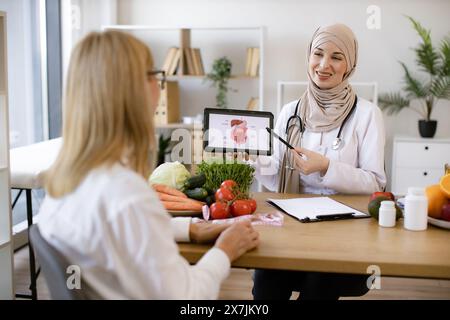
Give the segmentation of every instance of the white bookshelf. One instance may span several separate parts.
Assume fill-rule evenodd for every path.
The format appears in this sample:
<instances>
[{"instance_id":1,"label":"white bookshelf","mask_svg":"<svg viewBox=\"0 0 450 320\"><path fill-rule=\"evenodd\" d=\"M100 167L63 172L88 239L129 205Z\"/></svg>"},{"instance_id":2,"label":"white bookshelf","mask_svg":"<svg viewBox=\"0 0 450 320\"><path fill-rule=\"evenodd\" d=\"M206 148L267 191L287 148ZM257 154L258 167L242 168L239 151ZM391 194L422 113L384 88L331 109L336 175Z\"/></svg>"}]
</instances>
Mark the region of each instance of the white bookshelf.
<instances>
[{"instance_id":1,"label":"white bookshelf","mask_svg":"<svg viewBox=\"0 0 450 320\"><path fill-rule=\"evenodd\" d=\"M10 194L9 152L9 127L8 123L7 70L7 50L6 13L0 10L0 300L7 299L13 299L14 295L13 290L13 267L12 244L12 226Z\"/></svg>"},{"instance_id":2,"label":"white bookshelf","mask_svg":"<svg viewBox=\"0 0 450 320\"><path fill-rule=\"evenodd\" d=\"M232 75L230 79L230 86L238 90L237 95L242 98L235 104L229 104L228 108L245 108L248 101L252 97L259 97L259 110L264 110L264 40L266 36L266 30L264 26L220 27L198 27L186 26L174 27L139 25L104 25L102 30L118 30L131 33L150 45L155 60L156 68L161 67L169 47L183 47L186 42L188 47L196 47L200 48L205 68L205 73L209 73L213 60L226 55L232 63ZM209 83L204 82L205 76L189 75L170 75L166 79L179 81L181 85L186 85L185 93L188 97L185 106L181 100L180 107L180 116L194 116L186 113L195 108L196 112L202 112L202 107L211 106L216 100L201 101L201 105L193 105L189 98L196 95L198 96L212 89ZM251 76L245 75L246 50L249 47L259 47L259 63L258 76ZM257 89L249 93L247 89L253 83L257 83Z\"/></svg>"}]
</instances>

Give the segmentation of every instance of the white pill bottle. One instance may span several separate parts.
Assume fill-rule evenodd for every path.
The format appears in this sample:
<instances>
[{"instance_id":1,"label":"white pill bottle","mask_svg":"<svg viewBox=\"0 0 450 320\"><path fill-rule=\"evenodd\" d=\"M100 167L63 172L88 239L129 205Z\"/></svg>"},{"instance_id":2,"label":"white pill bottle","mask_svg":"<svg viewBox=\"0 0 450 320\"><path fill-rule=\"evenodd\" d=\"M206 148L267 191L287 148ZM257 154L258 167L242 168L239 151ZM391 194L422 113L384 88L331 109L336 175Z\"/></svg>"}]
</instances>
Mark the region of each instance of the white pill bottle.
<instances>
[{"instance_id":1,"label":"white pill bottle","mask_svg":"<svg viewBox=\"0 0 450 320\"><path fill-rule=\"evenodd\" d=\"M404 228L408 230L417 231L427 230L428 204L428 200L425 194L425 188L418 188L412 187L408 189L408 193L405 198L404 217Z\"/></svg>"},{"instance_id":2,"label":"white pill bottle","mask_svg":"<svg viewBox=\"0 0 450 320\"><path fill-rule=\"evenodd\" d=\"M396 210L394 201L382 201L381 204L379 211L379 225L383 227L394 227L396 223Z\"/></svg>"}]
</instances>

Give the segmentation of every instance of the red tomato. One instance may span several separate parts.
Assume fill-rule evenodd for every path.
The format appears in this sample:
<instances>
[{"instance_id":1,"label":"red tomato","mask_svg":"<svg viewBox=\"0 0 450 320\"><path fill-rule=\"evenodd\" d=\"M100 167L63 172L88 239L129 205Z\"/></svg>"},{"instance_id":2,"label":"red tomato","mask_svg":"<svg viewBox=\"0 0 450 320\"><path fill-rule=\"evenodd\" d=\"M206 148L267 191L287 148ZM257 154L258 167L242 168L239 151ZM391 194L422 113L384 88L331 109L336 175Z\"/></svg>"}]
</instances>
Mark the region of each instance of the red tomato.
<instances>
[{"instance_id":1,"label":"red tomato","mask_svg":"<svg viewBox=\"0 0 450 320\"><path fill-rule=\"evenodd\" d=\"M229 207L226 203L222 202L214 202L210 207L210 212L212 219L225 219L229 217L230 215L230 211Z\"/></svg>"},{"instance_id":2,"label":"red tomato","mask_svg":"<svg viewBox=\"0 0 450 320\"><path fill-rule=\"evenodd\" d=\"M237 183L235 181L231 180L226 180L224 181L223 181L220 187L226 188L232 190L237 186Z\"/></svg>"},{"instance_id":3,"label":"red tomato","mask_svg":"<svg viewBox=\"0 0 450 320\"><path fill-rule=\"evenodd\" d=\"M252 209L250 204L249 201L245 200L235 200L231 206L231 214L235 217L244 215L248 215L252 213Z\"/></svg>"},{"instance_id":4,"label":"red tomato","mask_svg":"<svg viewBox=\"0 0 450 320\"><path fill-rule=\"evenodd\" d=\"M215 196L216 201L230 201L234 199L235 197L235 196L231 190L227 188L221 187L216 191Z\"/></svg>"},{"instance_id":5,"label":"red tomato","mask_svg":"<svg viewBox=\"0 0 450 320\"><path fill-rule=\"evenodd\" d=\"M249 199L246 201L248 201L252 210L252 214L253 213L256 211L257 205L256 200L254 199Z\"/></svg>"},{"instance_id":6,"label":"red tomato","mask_svg":"<svg viewBox=\"0 0 450 320\"><path fill-rule=\"evenodd\" d=\"M374 192L371 196L370 201L371 201L376 198L380 196L383 196L388 198L392 200L393 201L395 201L395 197L393 193L389 192Z\"/></svg>"}]
</instances>

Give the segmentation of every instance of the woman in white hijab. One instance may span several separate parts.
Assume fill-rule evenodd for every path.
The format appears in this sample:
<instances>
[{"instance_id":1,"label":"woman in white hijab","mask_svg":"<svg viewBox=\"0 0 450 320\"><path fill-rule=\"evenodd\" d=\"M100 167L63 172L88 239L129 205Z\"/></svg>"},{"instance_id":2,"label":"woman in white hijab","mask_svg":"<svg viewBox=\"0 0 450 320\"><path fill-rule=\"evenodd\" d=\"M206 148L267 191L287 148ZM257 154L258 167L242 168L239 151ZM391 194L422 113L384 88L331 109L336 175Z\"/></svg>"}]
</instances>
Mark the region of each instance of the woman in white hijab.
<instances>
[{"instance_id":1,"label":"woman in white hijab","mask_svg":"<svg viewBox=\"0 0 450 320\"><path fill-rule=\"evenodd\" d=\"M285 105L280 113L274 131L296 148L286 152L287 147L274 139L274 154L270 157L259 157L255 164L257 179L269 190L287 193L303 193L326 194L340 193L367 194L384 189L386 182L384 167L384 153L385 135L381 112L375 104L356 96L348 80L356 68L358 47L356 39L351 29L341 23L317 28L307 49L308 88L300 99ZM336 299L342 296L365 294L368 290L366 284L367 276L317 273L309 272L291 272L264 270L256 270L255 275L253 293L255 299L289 298L293 291L300 291L301 299Z\"/></svg>"}]
</instances>

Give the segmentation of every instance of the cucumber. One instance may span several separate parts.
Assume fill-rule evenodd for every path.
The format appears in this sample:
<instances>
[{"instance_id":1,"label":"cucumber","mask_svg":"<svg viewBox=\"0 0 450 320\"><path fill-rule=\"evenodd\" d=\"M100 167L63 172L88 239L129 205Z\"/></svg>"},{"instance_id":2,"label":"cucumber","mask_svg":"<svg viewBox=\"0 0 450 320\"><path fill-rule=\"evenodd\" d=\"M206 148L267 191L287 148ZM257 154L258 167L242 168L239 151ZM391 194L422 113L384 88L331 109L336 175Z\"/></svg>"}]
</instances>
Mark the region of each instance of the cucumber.
<instances>
[{"instance_id":1,"label":"cucumber","mask_svg":"<svg viewBox=\"0 0 450 320\"><path fill-rule=\"evenodd\" d=\"M204 188L207 190L209 196L214 196L216 191L216 190L208 188Z\"/></svg>"},{"instance_id":2,"label":"cucumber","mask_svg":"<svg viewBox=\"0 0 450 320\"><path fill-rule=\"evenodd\" d=\"M201 187L205 184L206 180L206 177L203 173L189 178L185 181L184 186L185 189L192 189Z\"/></svg>"},{"instance_id":3,"label":"cucumber","mask_svg":"<svg viewBox=\"0 0 450 320\"><path fill-rule=\"evenodd\" d=\"M201 188L197 187L199 188L189 189L184 192L188 197L192 199L204 201L203 200L208 196L208 192L203 188Z\"/></svg>"}]
</instances>

